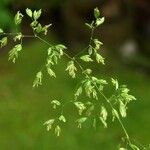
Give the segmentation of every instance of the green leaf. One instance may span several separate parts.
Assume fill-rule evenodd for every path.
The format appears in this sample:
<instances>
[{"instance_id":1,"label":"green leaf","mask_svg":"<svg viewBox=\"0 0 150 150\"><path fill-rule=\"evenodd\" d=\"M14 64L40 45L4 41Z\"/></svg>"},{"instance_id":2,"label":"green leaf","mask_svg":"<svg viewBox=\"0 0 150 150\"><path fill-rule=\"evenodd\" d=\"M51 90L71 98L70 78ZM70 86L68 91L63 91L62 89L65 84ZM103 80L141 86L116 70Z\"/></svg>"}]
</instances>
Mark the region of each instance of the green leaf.
<instances>
[{"instance_id":1,"label":"green leaf","mask_svg":"<svg viewBox=\"0 0 150 150\"><path fill-rule=\"evenodd\" d=\"M42 12L41 9L37 11L36 10L33 12L33 16L34 20L40 19L38 18L40 17Z\"/></svg>"},{"instance_id":2,"label":"green leaf","mask_svg":"<svg viewBox=\"0 0 150 150\"><path fill-rule=\"evenodd\" d=\"M102 45L104 44L97 39L94 39L93 41L95 45L95 49L94 49L96 53L98 49L99 50L101 46Z\"/></svg>"},{"instance_id":3,"label":"green leaf","mask_svg":"<svg viewBox=\"0 0 150 150\"><path fill-rule=\"evenodd\" d=\"M3 29L0 28L0 34L4 32Z\"/></svg>"},{"instance_id":4,"label":"green leaf","mask_svg":"<svg viewBox=\"0 0 150 150\"><path fill-rule=\"evenodd\" d=\"M86 80L86 82L84 84L85 91L86 95L90 98L93 91L94 86L93 86L91 81L90 80Z\"/></svg>"},{"instance_id":5,"label":"green leaf","mask_svg":"<svg viewBox=\"0 0 150 150\"><path fill-rule=\"evenodd\" d=\"M59 44L55 46L57 50L63 49L61 50L64 50L68 48L66 46L62 44Z\"/></svg>"},{"instance_id":6,"label":"green leaf","mask_svg":"<svg viewBox=\"0 0 150 150\"><path fill-rule=\"evenodd\" d=\"M92 82L95 86L96 84L101 92L102 90L103 92L104 86L108 84L106 80L102 79L97 79L96 77L92 77Z\"/></svg>"},{"instance_id":7,"label":"green leaf","mask_svg":"<svg viewBox=\"0 0 150 150\"><path fill-rule=\"evenodd\" d=\"M39 71L36 75L36 77L33 83L33 87L39 87L37 86L42 85L42 81L43 75L41 71Z\"/></svg>"},{"instance_id":8,"label":"green leaf","mask_svg":"<svg viewBox=\"0 0 150 150\"><path fill-rule=\"evenodd\" d=\"M59 125L58 124L55 128L55 134L58 136L60 136L61 129Z\"/></svg>"},{"instance_id":9,"label":"green leaf","mask_svg":"<svg viewBox=\"0 0 150 150\"><path fill-rule=\"evenodd\" d=\"M54 109L58 108L56 107L59 106L62 104L57 100L52 100L51 103L52 104Z\"/></svg>"},{"instance_id":10,"label":"green leaf","mask_svg":"<svg viewBox=\"0 0 150 150\"><path fill-rule=\"evenodd\" d=\"M52 27L52 24L47 24L49 25L45 25L42 29L42 31L43 31L45 35L47 35L48 29L51 25Z\"/></svg>"},{"instance_id":11,"label":"green leaf","mask_svg":"<svg viewBox=\"0 0 150 150\"><path fill-rule=\"evenodd\" d=\"M82 112L86 109L85 105L81 102L74 102L74 103L77 108L79 112L79 115L82 115Z\"/></svg>"},{"instance_id":12,"label":"green leaf","mask_svg":"<svg viewBox=\"0 0 150 150\"><path fill-rule=\"evenodd\" d=\"M130 102L131 101L135 100L137 99L133 96L127 93L129 93L129 88L128 90L127 86L123 85L121 87L120 85L119 92L119 98L126 104Z\"/></svg>"},{"instance_id":13,"label":"green leaf","mask_svg":"<svg viewBox=\"0 0 150 150\"><path fill-rule=\"evenodd\" d=\"M113 85L114 85L116 90L118 90L119 86L118 80L116 79L111 78L111 81Z\"/></svg>"},{"instance_id":14,"label":"green leaf","mask_svg":"<svg viewBox=\"0 0 150 150\"><path fill-rule=\"evenodd\" d=\"M106 80L102 79L98 79L97 82L99 84L105 85L108 84Z\"/></svg>"},{"instance_id":15,"label":"green leaf","mask_svg":"<svg viewBox=\"0 0 150 150\"><path fill-rule=\"evenodd\" d=\"M22 49L22 45L21 44L17 44L13 49L9 51L9 59L7 60L12 60L12 61L14 64L17 58L18 58L18 54Z\"/></svg>"},{"instance_id":16,"label":"green leaf","mask_svg":"<svg viewBox=\"0 0 150 150\"><path fill-rule=\"evenodd\" d=\"M40 23L38 23L38 25L34 28L37 33L39 33L43 31L43 29Z\"/></svg>"},{"instance_id":17,"label":"green leaf","mask_svg":"<svg viewBox=\"0 0 150 150\"><path fill-rule=\"evenodd\" d=\"M1 45L1 48L7 45L8 39L7 37L3 37L0 41Z\"/></svg>"},{"instance_id":18,"label":"green leaf","mask_svg":"<svg viewBox=\"0 0 150 150\"><path fill-rule=\"evenodd\" d=\"M120 148L118 149L120 150L127 150L127 149L122 147Z\"/></svg>"},{"instance_id":19,"label":"green leaf","mask_svg":"<svg viewBox=\"0 0 150 150\"><path fill-rule=\"evenodd\" d=\"M88 54L91 55L92 55L93 51L93 47L90 45L88 49Z\"/></svg>"},{"instance_id":20,"label":"green leaf","mask_svg":"<svg viewBox=\"0 0 150 150\"><path fill-rule=\"evenodd\" d=\"M119 110L122 117L126 117L127 113L126 115L126 109L127 109L123 102L121 101L120 100L120 105Z\"/></svg>"},{"instance_id":21,"label":"green leaf","mask_svg":"<svg viewBox=\"0 0 150 150\"><path fill-rule=\"evenodd\" d=\"M19 10L15 16L15 24L18 25L22 22L22 20L23 16L20 12Z\"/></svg>"},{"instance_id":22,"label":"green leaf","mask_svg":"<svg viewBox=\"0 0 150 150\"><path fill-rule=\"evenodd\" d=\"M66 71L68 71L70 76L73 78L75 78L76 74L75 71L76 73L77 69L74 64L74 61L69 61L67 65Z\"/></svg>"},{"instance_id":23,"label":"green leaf","mask_svg":"<svg viewBox=\"0 0 150 150\"><path fill-rule=\"evenodd\" d=\"M39 22L35 20L29 25L32 27L36 27L38 23Z\"/></svg>"},{"instance_id":24,"label":"green leaf","mask_svg":"<svg viewBox=\"0 0 150 150\"><path fill-rule=\"evenodd\" d=\"M83 55L85 56L81 56L80 59L86 62L92 62L93 61L90 57L90 55Z\"/></svg>"},{"instance_id":25,"label":"green leaf","mask_svg":"<svg viewBox=\"0 0 150 150\"><path fill-rule=\"evenodd\" d=\"M67 48L63 45L61 44L57 44L59 45L52 46L48 48L48 53L47 62L46 66L49 67L52 65L57 64L59 58L60 60L61 56L65 53L62 51L65 51L63 50Z\"/></svg>"},{"instance_id":26,"label":"green leaf","mask_svg":"<svg viewBox=\"0 0 150 150\"><path fill-rule=\"evenodd\" d=\"M95 129L96 129L96 118L93 119L93 124L92 124Z\"/></svg>"},{"instance_id":27,"label":"green leaf","mask_svg":"<svg viewBox=\"0 0 150 150\"><path fill-rule=\"evenodd\" d=\"M105 61L103 60L105 60L100 54L96 53L95 56L96 54L96 61L99 63L103 63L101 64L105 65Z\"/></svg>"},{"instance_id":28,"label":"green leaf","mask_svg":"<svg viewBox=\"0 0 150 150\"><path fill-rule=\"evenodd\" d=\"M17 33L17 35L12 39L16 42L17 40L21 40L23 37L22 33L20 32L21 33Z\"/></svg>"},{"instance_id":29,"label":"green leaf","mask_svg":"<svg viewBox=\"0 0 150 150\"><path fill-rule=\"evenodd\" d=\"M106 108L103 106L101 106L100 119L106 129L107 125L107 122L106 122L108 114Z\"/></svg>"},{"instance_id":30,"label":"green leaf","mask_svg":"<svg viewBox=\"0 0 150 150\"><path fill-rule=\"evenodd\" d=\"M98 8L96 7L94 10L94 15L96 19L100 16L100 12Z\"/></svg>"},{"instance_id":31,"label":"green leaf","mask_svg":"<svg viewBox=\"0 0 150 150\"><path fill-rule=\"evenodd\" d=\"M86 115L89 116L91 115L95 108L93 103L89 102L87 102L86 105L87 105L86 108Z\"/></svg>"},{"instance_id":32,"label":"green leaf","mask_svg":"<svg viewBox=\"0 0 150 150\"><path fill-rule=\"evenodd\" d=\"M77 99L82 93L82 86L80 86L77 90L74 95L75 95L75 99Z\"/></svg>"},{"instance_id":33,"label":"green leaf","mask_svg":"<svg viewBox=\"0 0 150 150\"><path fill-rule=\"evenodd\" d=\"M93 40L95 45L103 45L103 43L97 39L95 39Z\"/></svg>"},{"instance_id":34,"label":"green leaf","mask_svg":"<svg viewBox=\"0 0 150 150\"><path fill-rule=\"evenodd\" d=\"M46 125L47 127L47 131L48 131L52 128L53 122L54 124L55 119L49 119L51 120L47 120L43 125Z\"/></svg>"},{"instance_id":35,"label":"green leaf","mask_svg":"<svg viewBox=\"0 0 150 150\"><path fill-rule=\"evenodd\" d=\"M92 91L92 95L94 99L98 100L97 92L93 87Z\"/></svg>"},{"instance_id":36,"label":"green leaf","mask_svg":"<svg viewBox=\"0 0 150 150\"><path fill-rule=\"evenodd\" d=\"M87 117L83 117L76 120L76 121L78 125L78 128L81 128L83 123L87 120Z\"/></svg>"},{"instance_id":37,"label":"green leaf","mask_svg":"<svg viewBox=\"0 0 150 150\"><path fill-rule=\"evenodd\" d=\"M56 50L54 46L50 47L49 47L47 51L48 51L47 64L46 63L47 67L48 67L52 65L57 64L57 60L59 56L60 56L58 52L56 52Z\"/></svg>"},{"instance_id":38,"label":"green leaf","mask_svg":"<svg viewBox=\"0 0 150 150\"><path fill-rule=\"evenodd\" d=\"M59 44L55 46L56 49L59 53L59 58L65 53L63 51L67 49L67 47L66 46L62 44Z\"/></svg>"},{"instance_id":39,"label":"green leaf","mask_svg":"<svg viewBox=\"0 0 150 150\"><path fill-rule=\"evenodd\" d=\"M52 77L56 78L56 74L55 73L52 69L48 67L47 69L47 73Z\"/></svg>"},{"instance_id":40,"label":"green leaf","mask_svg":"<svg viewBox=\"0 0 150 150\"><path fill-rule=\"evenodd\" d=\"M90 29L92 29L93 26L87 23L84 24Z\"/></svg>"},{"instance_id":41,"label":"green leaf","mask_svg":"<svg viewBox=\"0 0 150 150\"><path fill-rule=\"evenodd\" d=\"M97 27L104 23L105 19L104 17L100 18L97 19L95 24L96 26Z\"/></svg>"},{"instance_id":42,"label":"green leaf","mask_svg":"<svg viewBox=\"0 0 150 150\"><path fill-rule=\"evenodd\" d=\"M26 14L30 17L32 18L32 10L28 8L26 10Z\"/></svg>"},{"instance_id":43,"label":"green leaf","mask_svg":"<svg viewBox=\"0 0 150 150\"><path fill-rule=\"evenodd\" d=\"M82 72L86 74L91 74L92 72L92 70L91 69L87 69Z\"/></svg>"},{"instance_id":44,"label":"green leaf","mask_svg":"<svg viewBox=\"0 0 150 150\"><path fill-rule=\"evenodd\" d=\"M62 114L59 118L59 120L65 123L66 121L66 119Z\"/></svg>"},{"instance_id":45,"label":"green leaf","mask_svg":"<svg viewBox=\"0 0 150 150\"><path fill-rule=\"evenodd\" d=\"M113 115L112 121L116 120L114 119L117 118L119 119L120 118L118 113L116 109L113 109L112 112L112 117Z\"/></svg>"}]
</instances>

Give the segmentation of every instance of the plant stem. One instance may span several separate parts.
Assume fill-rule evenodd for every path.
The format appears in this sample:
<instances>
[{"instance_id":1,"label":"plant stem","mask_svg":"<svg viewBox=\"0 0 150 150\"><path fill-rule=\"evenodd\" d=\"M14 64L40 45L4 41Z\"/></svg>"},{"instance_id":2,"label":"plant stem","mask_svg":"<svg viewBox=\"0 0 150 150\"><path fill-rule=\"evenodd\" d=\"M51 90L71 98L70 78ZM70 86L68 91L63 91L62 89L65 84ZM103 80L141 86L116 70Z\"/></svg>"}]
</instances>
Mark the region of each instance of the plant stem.
<instances>
[{"instance_id":1,"label":"plant stem","mask_svg":"<svg viewBox=\"0 0 150 150\"><path fill-rule=\"evenodd\" d=\"M0 33L0 35L13 36L15 36L19 34L20 33ZM35 36L33 35L22 35L23 37L28 38L35 38Z\"/></svg>"},{"instance_id":2,"label":"plant stem","mask_svg":"<svg viewBox=\"0 0 150 150\"><path fill-rule=\"evenodd\" d=\"M131 144L130 138L128 134L126 129L125 128L120 118L116 117L118 120L118 121L120 124L124 132L128 142L128 144ZM97 86L96 87L99 92L110 106L112 109L113 110L115 110L113 106L107 97L101 92Z\"/></svg>"}]
</instances>

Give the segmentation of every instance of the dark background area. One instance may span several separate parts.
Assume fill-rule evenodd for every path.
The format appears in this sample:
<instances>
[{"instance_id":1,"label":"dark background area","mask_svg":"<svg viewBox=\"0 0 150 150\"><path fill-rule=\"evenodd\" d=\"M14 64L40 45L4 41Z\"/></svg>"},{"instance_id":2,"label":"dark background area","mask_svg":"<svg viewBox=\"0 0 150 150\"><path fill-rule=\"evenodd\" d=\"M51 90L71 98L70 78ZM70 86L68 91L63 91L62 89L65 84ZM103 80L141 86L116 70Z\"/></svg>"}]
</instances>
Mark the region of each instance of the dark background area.
<instances>
[{"instance_id":1,"label":"dark background area","mask_svg":"<svg viewBox=\"0 0 150 150\"><path fill-rule=\"evenodd\" d=\"M120 82L128 85L132 92L138 100L130 105L128 111L128 116L124 121L130 135L134 138L136 142L140 141L144 145L150 144L150 121L149 117L150 113L150 29L150 0L60 0L27 0L23 1L17 0L0 0L0 27L9 32L15 32L16 28L14 24L14 15L19 10L24 14L26 8L37 9L42 8L43 13L40 20L43 24L52 23L53 25L50 29L47 39L53 43L64 43L68 48L68 53L73 56L79 52L83 48L87 46L90 36L89 30L85 26L85 22L90 22L93 18L93 8L98 7L101 11L101 15L105 17L105 23L95 32L95 36L104 43L101 53L106 57L106 68L95 66L96 74L108 77L113 76L118 77ZM8 52L11 48L13 44L11 40L6 48L0 49L0 125L0 149L5 150L10 149L14 150L19 149L34 149L45 150L49 149L56 150L66 150L70 149L75 150L87 150L108 149L113 150L117 149L118 144L123 133L117 122L109 125L109 129L104 129L101 124L96 131L87 125L80 131L73 122L74 119L72 109L68 110L68 117L71 121L65 126L61 136L58 138L51 132L46 132L43 122L51 117L50 110L50 102L51 98L55 97L65 100L70 99L77 82L68 78L64 71L67 60L65 60L57 67L56 72L58 76L57 80L45 80L43 86L37 89L32 89L32 81L42 62L45 57L45 52L46 46L38 41L27 39L24 42L24 49L19 59L15 65L7 61L8 57ZM29 26L30 21L26 16L20 29L23 33L32 34L32 31Z\"/></svg>"}]
</instances>

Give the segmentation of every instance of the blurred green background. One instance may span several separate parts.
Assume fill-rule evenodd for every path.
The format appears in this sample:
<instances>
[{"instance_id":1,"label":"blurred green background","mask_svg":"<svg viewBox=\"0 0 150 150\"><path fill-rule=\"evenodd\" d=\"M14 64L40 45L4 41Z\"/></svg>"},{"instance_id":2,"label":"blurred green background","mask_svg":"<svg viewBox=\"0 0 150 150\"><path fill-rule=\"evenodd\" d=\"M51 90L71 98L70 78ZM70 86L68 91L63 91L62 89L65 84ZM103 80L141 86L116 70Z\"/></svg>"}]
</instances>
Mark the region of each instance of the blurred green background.
<instances>
[{"instance_id":1,"label":"blurred green background","mask_svg":"<svg viewBox=\"0 0 150 150\"><path fill-rule=\"evenodd\" d=\"M128 117L123 121L132 138L145 145L150 144L150 74L150 13L148 0L129 1L113 0L82 0L78 1L64 0L49 0L38 1L28 0L24 1L14 0L0 0L0 27L9 32L15 32L15 27L13 21L13 17L18 10L24 11L26 7L34 9L43 9L43 15L40 21L45 24L49 22L54 24L47 38L52 43L63 43L68 46L68 53L74 55L87 45L89 38L89 32L84 25L84 22L90 22L93 18L93 9L96 7L100 8L102 15L106 16L106 21L102 27L96 31L95 36L105 43L102 52L106 59L106 68L94 66L95 73L104 77L114 76L118 78L120 83L127 84L130 89L132 94L136 96L138 101L131 103L128 110ZM43 86L36 89L31 88L36 73L40 68L46 57L46 53L47 47L40 42L29 39L24 40L24 48L16 64L8 63L8 52L11 48L13 44L11 39L7 48L0 49L0 150L49 150L100 150L116 150L123 134L119 122L109 123L109 129L104 129L102 125L99 125L96 130L92 128L90 122L82 130L78 129L73 121L77 117L73 115L75 111L70 105L70 109L66 110L66 115L68 118L67 126L63 126L63 130L61 136L57 137L51 132L47 132L42 123L51 118L51 111L50 102L52 98L60 99L65 102L72 98L73 91L80 79L79 77L73 82L64 71L68 60L64 59L59 64L56 69L57 79L50 79L45 76ZM28 25L29 20L25 19L21 28L24 33L32 34Z\"/></svg>"}]
</instances>

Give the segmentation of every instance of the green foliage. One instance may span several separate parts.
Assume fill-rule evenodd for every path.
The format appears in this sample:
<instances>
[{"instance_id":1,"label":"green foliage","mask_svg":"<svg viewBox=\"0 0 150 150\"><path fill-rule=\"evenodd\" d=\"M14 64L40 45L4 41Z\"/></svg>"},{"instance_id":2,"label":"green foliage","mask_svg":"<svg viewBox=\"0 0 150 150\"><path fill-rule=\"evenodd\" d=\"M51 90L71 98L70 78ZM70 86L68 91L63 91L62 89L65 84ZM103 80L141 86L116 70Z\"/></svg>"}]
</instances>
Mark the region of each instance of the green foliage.
<instances>
[{"instance_id":1,"label":"green foliage","mask_svg":"<svg viewBox=\"0 0 150 150\"><path fill-rule=\"evenodd\" d=\"M104 17L100 18L100 12L98 8L95 8L94 11L94 15L96 20L95 25L97 27L104 23L104 19L105 21Z\"/></svg>"},{"instance_id":2,"label":"green foliage","mask_svg":"<svg viewBox=\"0 0 150 150\"><path fill-rule=\"evenodd\" d=\"M20 33L16 33L18 34L13 38L14 42L19 41L23 38L23 36L21 32Z\"/></svg>"},{"instance_id":3,"label":"green foliage","mask_svg":"<svg viewBox=\"0 0 150 150\"><path fill-rule=\"evenodd\" d=\"M15 19L15 24L18 25L22 22L23 17L22 12L21 14L19 10L15 16L14 21Z\"/></svg>"},{"instance_id":4,"label":"green foliage","mask_svg":"<svg viewBox=\"0 0 150 150\"><path fill-rule=\"evenodd\" d=\"M34 20L36 20L40 18L42 11L41 13L41 9L37 11L36 10L33 12L33 16Z\"/></svg>"},{"instance_id":5,"label":"green foliage","mask_svg":"<svg viewBox=\"0 0 150 150\"><path fill-rule=\"evenodd\" d=\"M77 69L75 66L74 61L73 62L72 60L68 62L67 66L66 71L68 71L69 75L73 78L77 77L76 76L76 73L74 73L78 70Z\"/></svg>"},{"instance_id":6,"label":"green foliage","mask_svg":"<svg viewBox=\"0 0 150 150\"><path fill-rule=\"evenodd\" d=\"M120 148L118 149L120 150L127 150L127 149L122 147Z\"/></svg>"},{"instance_id":7,"label":"green foliage","mask_svg":"<svg viewBox=\"0 0 150 150\"><path fill-rule=\"evenodd\" d=\"M33 14L31 9L27 8L26 10L26 14L31 18L32 18L32 14Z\"/></svg>"},{"instance_id":8,"label":"green foliage","mask_svg":"<svg viewBox=\"0 0 150 150\"><path fill-rule=\"evenodd\" d=\"M104 65L105 64L104 59L100 54L96 53L95 56L96 54L96 60L98 63L102 63Z\"/></svg>"},{"instance_id":9,"label":"green foliage","mask_svg":"<svg viewBox=\"0 0 150 150\"><path fill-rule=\"evenodd\" d=\"M105 128L107 127L107 122L106 122L108 114L106 108L103 106L101 106L100 119L102 122Z\"/></svg>"},{"instance_id":10,"label":"green foliage","mask_svg":"<svg viewBox=\"0 0 150 150\"><path fill-rule=\"evenodd\" d=\"M89 55L85 55L79 58L86 62L92 62L93 61L90 57Z\"/></svg>"},{"instance_id":11,"label":"green foliage","mask_svg":"<svg viewBox=\"0 0 150 150\"><path fill-rule=\"evenodd\" d=\"M47 127L47 131L48 131L52 128L53 122L54 124L55 119L49 119L51 120L47 120L43 125L46 125Z\"/></svg>"},{"instance_id":12,"label":"green foliage","mask_svg":"<svg viewBox=\"0 0 150 150\"><path fill-rule=\"evenodd\" d=\"M87 120L87 117L83 117L76 120L76 121L78 128L82 128L82 124Z\"/></svg>"},{"instance_id":13,"label":"green foliage","mask_svg":"<svg viewBox=\"0 0 150 150\"><path fill-rule=\"evenodd\" d=\"M79 115L82 115L82 112L86 109L85 105L81 102L76 101L75 103L74 101L74 103L77 108L79 112Z\"/></svg>"},{"instance_id":14,"label":"green foliage","mask_svg":"<svg viewBox=\"0 0 150 150\"><path fill-rule=\"evenodd\" d=\"M62 104L57 100L52 100L51 103L53 105L53 109L56 109L58 105L59 106Z\"/></svg>"},{"instance_id":15,"label":"green foliage","mask_svg":"<svg viewBox=\"0 0 150 150\"><path fill-rule=\"evenodd\" d=\"M98 8L96 7L94 10L94 15L96 19L100 16L100 12Z\"/></svg>"},{"instance_id":16,"label":"green foliage","mask_svg":"<svg viewBox=\"0 0 150 150\"><path fill-rule=\"evenodd\" d=\"M60 135L61 131L61 129L59 125L58 124L55 128L55 133L58 137Z\"/></svg>"},{"instance_id":17,"label":"green foliage","mask_svg":"<svg viewBox=\"0 0 150 150\"><path fill-rule=\"evenodd\" d=\"M3 33L3 29L0 28L0 33Z\"/></svg>"},{"instance_id":18,"label":"green foliage","mask_svg":"<svg viewBox=\"0 0 150 150\"><path fill-rule=\"evenodd\" d=\"M112 77L111 81L113 85L114 87L115 85L115 89L118 90L119 86L119 84L117 80L118 79L113 79Z\"/></svg>"},{"instance_id":19,"label":"green foliage","mask_svg":"<svg viewBox=\"0 0 150 150\"><path fill-rule=\"evenodd\" d=\"M15 48L11 48L13 49L9 51L9 59L7 60L12 60L13 63L15 63L17 58L18 58L19 51L20 52L22 49L22 45L20 44L18 44L13 47Z\"/></svg>"},{"instance_id":20,"label":"green foliage","mask_svg":"<svg viewBox=\"0 0 150 150\"><path fill-rule=\"evenodd\" d=\"M1 48L7 45L8 38L7 37L3 37L0 41L1 44Z\"/></svg>"},{"instance_id":21,"label":"green foliage","mask_svg":"<svg viewBox=\"0 0 150 150\"><path fill-rule=\"evenodd\" d=\"M104 21L104 17L100 17L100 12L98 8L94 8L94 13L95 19L90 24L86 22L86 26L90 29L91 33L90 42L87 48L83 50L85 53L84 55L76 56L72 57L64 51L68 48L61 44L53 45L46 41L40 37L40 33L46 35L51 24L46 25L42 26L38 20L42 13L42 9L33 11L27 7L26 11L26 15L30 17L32 21L30 24L34 34L32 35L25 35L21 32L15 33L17 34L4 33L3 29L0 29L0 34L5 35L0 41L2 47L7 45L7 36L11 35L15 36L13 38L14 42L20 41L20 44L15 45L9 53L9 60L15 63L15 62L19 55L19 53L22 49L22 39L29 36L38 39L44 43L48 46L47 51L47 57L43 66L41 70L37 73L33 83L33 87L37 87L42 84L43 76L44 78L43 71L45 69L49 76L56 78L56 75L53 69L58 62L59 59L62 59L62 56L66 56L69 60L66 69L68 73L72 78L76 78L80 70L83 78L78 85L73 97L71 101L64 103L55 99L51 101L52 108L56 110L56 117L50 119L43 124L46 125L48 131L53 130L58 137L62 131L61 123L66 123L67 120L63 113L65 106L70 103L77 109L79 116L75 122L77 123L77 127L82 128L83 124L85 124L87 120L93 120L93 127L95 128L97 124L96 122L99 121L106 128L108 125L108 118L112 118L112 121L117 120L120 124L124 132L126 145L133 150L139 150L140 148L133 144L121 120L123 118L127 116L127 105L132 101L137 99L129 93L129 89L124 85L120 85L117 79L111 78L110 81L102 78L95 77L92 73L92 68L85 68L80 64L79 60L81 60L88 64L88 62L95 63L95 62L99 63L104 66L105 60L99 52L103 43L99 40L94 37L94 33L95 29L101 25ZM15 16L15 24L20 25L24 16L19 10ZM104 90L105 86L113 87L113 94L108 97L105 96ZM80 99L80 95L84 95L86 100ZM126 150L125 148L121 147L120 150Z\"/></svg>"},{"instance_id":22,"label":"green foliage","mask_svg":"<svg viewBox=\"0 0 150 150\"><path fill-rule=\"evenodd\" d=\"M37 86L42 85L42 81L43 75L41 71L39 71L36 75L36 77L33 83L33 87L39 87Z\"/></svg>"},{"instance_id":23,"label":"green foliage","mask_svg":"<svg viewBox=\"0 0 150 150\"><path fill-rule=\"evenodd\" d=\"M59 118L60 121L65 122L66 122L66 119L62 114Z\"/></svg>"},{"instance_id":24,"label":"green foliage","mask_svg":"<svg viewBox=\"0 0 150 150\"><path fill-rule=\"evenodd\" d=\"M55 73L51 68L47 67L47 72L51 77L55 77L56 79L56 74Z\"/></svg>"}]
</instances>

